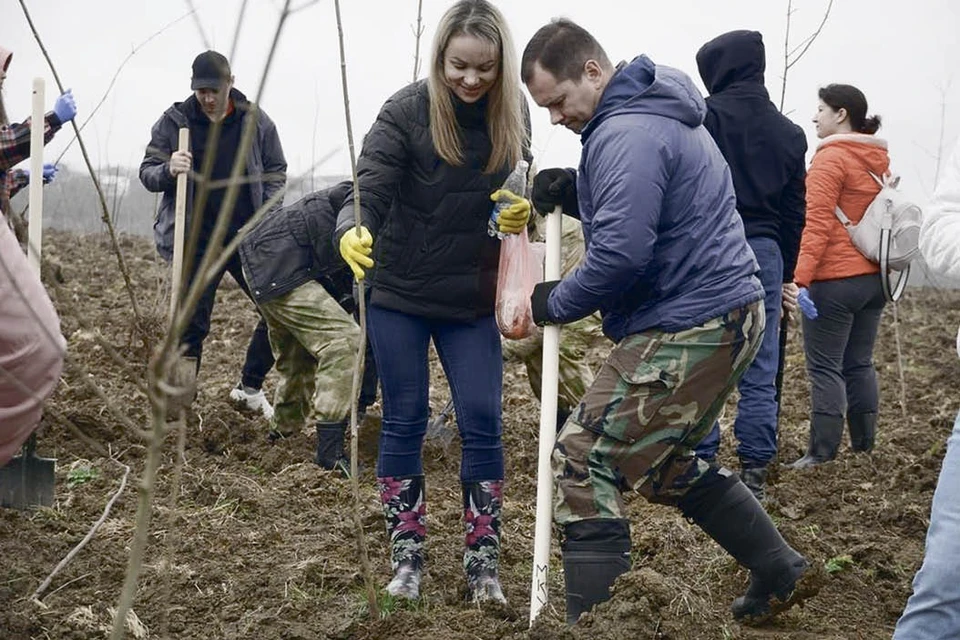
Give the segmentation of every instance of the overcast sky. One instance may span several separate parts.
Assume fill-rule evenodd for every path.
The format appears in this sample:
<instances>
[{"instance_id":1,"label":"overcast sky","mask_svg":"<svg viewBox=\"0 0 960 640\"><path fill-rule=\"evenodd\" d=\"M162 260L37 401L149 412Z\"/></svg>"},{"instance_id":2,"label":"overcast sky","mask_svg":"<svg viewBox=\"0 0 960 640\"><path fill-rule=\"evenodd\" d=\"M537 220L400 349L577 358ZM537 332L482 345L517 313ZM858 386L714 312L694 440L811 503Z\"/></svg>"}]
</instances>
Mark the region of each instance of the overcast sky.
<instances>
[{"instance_id":1,"label":"overcast sky","mask_svg":"<svg viewBox=\"0 0 960 640\"><path fill-rule=\"evenodd\" d=\"M960 132L960 3L955 0L835 0L831 15L817 41L789 73L785 110L807 133L812 150L816 143L811 122L820 86L833 82L853 83L865 92L872 112L884 117L880 133L890 144L893 169L904 177L903 187L920 199L932 191L944 104L947 148ZM776 103L780 97L787 0L676 0L649 2L638 0L504 0L498 3L510 24L518 53L537 29L554 16L563 15L580 23L596 36L614 61L646 53L656 62L685 70L703 90L695 65L695 53L704 42L724 31L747 28L762 32L767 49L767 86ZM317 172L338 175L349 172L334 0L321 0L288 20L260 103L277 124L292 175L306 171L317 159L336 152ZM104 96L114 75L131 50L189 11L186 0L24 0L64 83L75 91L81 123ZM204 47L195 19L186 17L146 44L127 62L84 136L95 165L139 165L151 126L171 103L188 97L191 61ZM412 80L417 0L341 0L354 132L358 146L385 99ZM15 52L3 95L12 121L29 115L32 77L46 78L49 109L57 94L54 81L16 0L2 0L3 22L0 44ZM252 98L256 94L283 0L249 0L233 63L236 86ZM547 113L530 102L533 119L533 146L539 167L576 166L580 149L578 137L562 128L550 126ZM212 47L229 54L242 0L194 0L198 19ZM795 46L817 28L827 0L794 0L791 42ZM435 25L451 0L424 0L422 52L427 68ZM55 159L72 135L66 129L46 149L46 157ZM63 161L78 170L82 158L73 148Z\"/></svg>"}]
</instances>

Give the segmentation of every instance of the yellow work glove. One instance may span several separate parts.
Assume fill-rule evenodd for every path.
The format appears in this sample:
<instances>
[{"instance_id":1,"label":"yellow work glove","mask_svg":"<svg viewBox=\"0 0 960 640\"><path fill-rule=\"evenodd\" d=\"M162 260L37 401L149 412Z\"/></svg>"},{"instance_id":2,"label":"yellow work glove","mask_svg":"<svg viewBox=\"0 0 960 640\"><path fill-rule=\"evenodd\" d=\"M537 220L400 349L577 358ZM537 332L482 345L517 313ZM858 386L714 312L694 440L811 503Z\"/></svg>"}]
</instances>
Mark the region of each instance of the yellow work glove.
<instances>
[{"instance_id":1,"label":"yellow work glove","mask_svg":"<svg viewBox=\"0 0 960 640\"><path fill-rule=\"evenodd\" d=\"M373 237L366 227L360 225L360 233L358 237L355 227L351 227L341 238L339 244L340 254L353 272L356 280L362 280L365 275L364 268L371 268L374 264L373 259L369 257L372 252Z\"/></svg>"},{"instance_id":2,"label":"yellow work glove","mask_svg":"<svg viewBox=\"0 0 960 640\"><path fill-rule=\"evenodd\" d=\"M500 210L497 219L499 232L507 234L518 234L525 228L530 216L531 206L529 201L506 189L500 189L491 194L490 198L495 202L506 201L512 203Z\"/></svg>"}]
</instances>

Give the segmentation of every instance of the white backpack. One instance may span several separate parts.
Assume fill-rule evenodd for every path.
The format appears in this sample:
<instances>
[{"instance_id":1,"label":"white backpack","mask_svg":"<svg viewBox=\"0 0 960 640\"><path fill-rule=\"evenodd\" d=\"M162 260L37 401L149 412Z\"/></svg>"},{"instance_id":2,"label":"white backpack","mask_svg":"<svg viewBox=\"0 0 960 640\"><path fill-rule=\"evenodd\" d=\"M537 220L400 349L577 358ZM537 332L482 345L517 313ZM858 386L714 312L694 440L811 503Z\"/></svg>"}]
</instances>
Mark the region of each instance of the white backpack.
<instances>
[{"instance_id":1,"label":"white backpack","mask_svg":"<svg viewBox=\"0 0 960 640\"><path fill-rule=\"evenodd\" d=\"M854 225L840 208L836 207L835 214L847 230L854 245L863 255L880 266L883 291L888 300L895 301L901 297L906 285L911 261L919 255L919 241L922 218L922 212L919 206L910 201L898 190L899 178L885 175L882 179L871 172L867 172L880 185L881 190L868 207L859 223ZM891 283L891 271L900 272L896 285Z\"/></svg>"}]
</instances>

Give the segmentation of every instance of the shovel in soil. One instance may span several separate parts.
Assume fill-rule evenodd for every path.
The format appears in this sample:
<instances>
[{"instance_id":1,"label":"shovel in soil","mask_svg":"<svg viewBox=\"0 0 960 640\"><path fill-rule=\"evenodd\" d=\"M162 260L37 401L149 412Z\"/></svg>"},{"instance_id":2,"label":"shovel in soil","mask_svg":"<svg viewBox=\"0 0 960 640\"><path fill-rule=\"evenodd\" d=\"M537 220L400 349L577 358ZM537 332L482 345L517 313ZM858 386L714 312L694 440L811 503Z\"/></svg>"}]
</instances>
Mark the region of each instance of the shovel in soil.
<instances>
[{"instance_id":1,"label":"shovel in soil","mask_svg":"<svg viewBox=\"0 0 960 640\"><path fill-rule=\"evenodd\" d=\"M0 469L0 506L22 510L37 506L52 507L54 500L56 459L37 457L36 452L36 435L32 434L26 442L20 455L15 457L5 466Z\"/></svg>"},{"instance_id":2,"label":"shovel in soil","mask_svg":"<svg viewBox=\"0 0 960 640\"><path fill-rule=\"evenodd\" d=\"M443 408L436 418L432 419L428 424L426 435L427 440L439 441L444 449L449 446L454 436L454 432L448 425L449 419L454 416L454 409L452 398Z\"/></svg>"}]
</instances>

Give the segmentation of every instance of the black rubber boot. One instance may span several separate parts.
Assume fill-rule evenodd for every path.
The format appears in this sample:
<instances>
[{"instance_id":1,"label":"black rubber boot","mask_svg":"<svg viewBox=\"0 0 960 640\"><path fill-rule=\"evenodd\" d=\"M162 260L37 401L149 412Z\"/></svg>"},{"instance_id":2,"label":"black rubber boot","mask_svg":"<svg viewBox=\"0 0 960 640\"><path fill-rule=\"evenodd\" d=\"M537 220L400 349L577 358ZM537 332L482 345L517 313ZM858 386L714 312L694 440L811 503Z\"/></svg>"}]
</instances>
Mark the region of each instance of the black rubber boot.
<instances>
[{"instance_id":1,"label":"black rubber boot","mask_svg":"<svg viewBox=\"0 0 960 640\"><path fill-rule=\"evenodd\" d=\"M746 593L732 602L731 610L734 618L740 621L757 624L815 595L820 587L817 573L809 562L786 543L768 515L750 491L737 476L722 468L716 475L707 477L689 490L679 505L685 516L694 522L740 564L750 570L750 582Z\"/></svg>"},{"instance_id":2,"label":"black rubber boot","mask_svg":"<svg viewBox=\"0 0 960 640\"><path fill-rule=\"evenodd\" d=\"M566 596L567 624L575 624L582 614L591 610L593 606L610 598L610 589L617 577L631 569L629 521L619 519L591 519L573 523L565 527L562 551Z\"/></svg>"},{"instance_id":3,"label":"black rubber boot","mask_svg":"<svg viewBox=\"0 0 960 640\"><path fill-rule=\"evenodd\" d=\"M316 423L317 441L317 447L315 459L316 464L327 470L339 470L345 477L349 477L350 469L350 463L344 452L344 444L345 432L348 426L346 421L338 422L320 422Z\"/></svg>"},{"instance_id":4,"label":"black rubber boot","mask_svg":"<svg viewBox=\"0 0 960 640\"><path fill-rule=\"evenodd\" d=\"M811 426L807 453L802 457L788 466L794 469L802 469L812 467L831 460L835 458L842 438L844 423L843 416L813 413L811 420Z\"/></svg>"},{"instance_id":5,"label":"black rubber boot","mask_svg":"<svg viewBox=\"0 0 960 640\"><path fill-rule=\"evenodd\" d=\"M868 452L872 450L874 446L876 433L877 413L860 413L858 414L848 414L847 419L852 450L858 452Z\"/></svg>"},{"instance_id":6,"label":"black rubber boot","mask_svg":"<svg viewBox=\"0 0 960 640\"><path fill-rule=\"evenodd\" d=\"M740 477L745 486L750 490L759 502L763 503L766 497L765 494L768 471L766 463L748 459L740 459L741 466Z\"/></svg>"}]
</instances>

